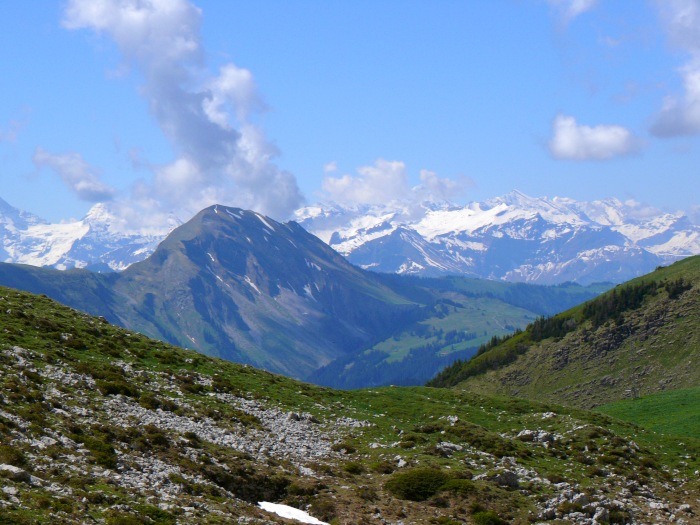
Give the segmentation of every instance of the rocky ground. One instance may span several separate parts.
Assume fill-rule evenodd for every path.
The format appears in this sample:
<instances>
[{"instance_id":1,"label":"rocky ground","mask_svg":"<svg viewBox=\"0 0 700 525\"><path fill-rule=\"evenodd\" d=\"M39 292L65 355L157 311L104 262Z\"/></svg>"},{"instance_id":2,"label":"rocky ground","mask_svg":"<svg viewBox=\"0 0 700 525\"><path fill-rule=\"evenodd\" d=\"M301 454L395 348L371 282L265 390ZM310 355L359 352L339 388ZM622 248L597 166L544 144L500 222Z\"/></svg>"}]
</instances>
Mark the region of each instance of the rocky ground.
<instances>
[{"instance_id":1,"label":"rocky ground","mask_svg":"<svg viewBox=\"0 0 700 525\"><path fill-rule=\"evenodd\" d=\"M640 429L600 414L504 398L491 398L446 389L396 388L342 392L303 384L248 367L221 362L122 331L99 320L52 306L39 316L32 313L44 299L36 300L18 312L14 304L0 312L0 463L0 524L46 523L126 525L145 524L294 523L258 508L261 501L288 504L331 524L434 524L571 523L592 525L610 523L698 523L698 447L693 443L666 442ZM50 326L32 333L28 326Z\"/></svg>"}]
</instances>

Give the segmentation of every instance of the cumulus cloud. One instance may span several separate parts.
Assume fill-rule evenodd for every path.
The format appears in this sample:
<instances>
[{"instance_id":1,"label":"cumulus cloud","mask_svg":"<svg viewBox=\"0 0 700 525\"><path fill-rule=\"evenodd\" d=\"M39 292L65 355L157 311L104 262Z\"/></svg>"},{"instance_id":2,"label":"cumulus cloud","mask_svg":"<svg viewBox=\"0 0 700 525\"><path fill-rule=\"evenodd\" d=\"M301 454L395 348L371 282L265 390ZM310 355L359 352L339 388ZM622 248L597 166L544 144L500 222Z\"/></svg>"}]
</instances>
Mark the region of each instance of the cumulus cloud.
<instances>
[{"instance_id":1,"label":"cumulus cloud","mask_svg":"<svg viewBox=\"0 0 700 525\"><path fill-rule=\"evenodd\" d=\"M651 132L658 137L669 137L685 135L692 135L700 133L700 0L665 0L657 2L663 24L671 42L679 48L689 53L690 57L688 62L678 70L683 80L683 95L668 96L664 101L661 109L656 116L651 127Z\"/></svg>"},{"instance_id":2,"label":"cumulus cloud","mask_svg":"<svg viewBox=\"0 0 700 525\"><path fill-rule=\"evenodd\" d=\"M48 152L42 148L37 148L32 158L34 165L38 168L48 168L55 172L61 179L66 186L82 200L90 202L102 202L111 200L116 195L116 190L100 181L99 171L86 162L79 153L53 154Z\"/></svg>"},{"instance_id":3,"label":"cumulus cloud","mask_svg":"<svg viewBox=\"0 0 700 525\"><path fill-rule=\"evenodd\" d=\"M637 148L638 142L630 131L623 127L615 125L600 125L593 127L578 124L573 116L558 115L555 119L553 125L553 136L548 144L551 155L558 159L581 160L604 160L633 153Z\"/></svg>"},{"instance_id":4,"label":"cumulus cloud","mask_svg":"<svg viewBox=\"0 0 700 525\"><path fill-rule=\"evenodd\" d=\"M587 11L591 10L597 2L597 0L546 0L557 12L560 19L561 23L565 25Z\"/></svg>"},{"instance_id":5,"label":"cumulus cloud","mask_svg":"<svg viewBox=\"0 0 700 525\"><path fill-rule=\"evenodd\" d=\"M428 170L421 170L420 175L421 184L413 189L413 192L428 200L452 200L462 195L468 187L472 187L474 184L472 180L466 177L455 180L447 178L440 178L435 172Z\"/></svg>"},{"instance_id":6,"label":"cumulus cloud","mask_svg":"<svg viewBox=\"0 0 700 525\"><path fill-rule=\"evenodd\" d=\"M450 200L456 198L469 186L469 182L466 178L458 181L440 177L434 172L427 170L421 170L420 175L421 184L411 188L405 163L398 161L389 161L382 159L377 159L373 165L358 168L355 176L347 174L339 177L325 177L322 184L322 188L326 198L343 205L352 206L362 204L380 204L394 201L415 202L420 202L428 200Z\"/></svg>"},{"instance_id":7,"label":"cumulus cloud","mask_svg":"<svg viewBox=\"0 0 700 525\"><path fill-rule=\"evenodd\" d=\"M202 46L200 32L202 12L186 0L69 0L64 13L63 25L70 30L88 29L111 38L117 46L127 66L143 73L144 83L140 91L147 101L152 114L177 153L177 158L166 166L154 167L154 179L140 184L137 188L141 201L162 209L176 209L192 213L210 204L219 203L249 208L283 219L303 202L295 176L276 167L274 160L278 153L261 131L248 120L252 114L264 108L251 72L232 63L224 64L214 76L206 67L206 54Z\"/></svg>"},{"instance_id":8,"label":"cumulus cloud","mask_svg":"<svg viewBox=\"0 0 700 525\"><path fill-rule=\"evenodd\" d=\"M343 204L378 204L407 197L410 191L405 163L398 161L390 161L379 159L371 166L358 167L356 176L346 175L339 177L325 177L322 183L322 189L331 200Z\"/></svg>"}]
</instances>

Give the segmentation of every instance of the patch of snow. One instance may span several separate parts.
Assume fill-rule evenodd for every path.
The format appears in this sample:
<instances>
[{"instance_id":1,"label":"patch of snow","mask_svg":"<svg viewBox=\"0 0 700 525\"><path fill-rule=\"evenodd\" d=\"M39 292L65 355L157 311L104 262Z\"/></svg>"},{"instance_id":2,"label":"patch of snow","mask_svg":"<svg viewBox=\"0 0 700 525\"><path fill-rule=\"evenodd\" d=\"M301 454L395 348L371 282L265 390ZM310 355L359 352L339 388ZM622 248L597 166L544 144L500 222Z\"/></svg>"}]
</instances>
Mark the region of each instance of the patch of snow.
<instances>
[{"instance_id":1,"label":"patch of snow","mask_svg":"<svg viewBox=\"0 0 700 525\"><path fill-rule=\"evenodd\" d=\"M295 520L303 523L315 525L330 525L326 522L323 522L311 516L307 513L299 509L286 505L267 502L259 502L259 507L264 510L275 514L283 518Z\"/></svg>"},{"instance_id":2,"label":"patch of snow","mask_svg":"<svg viewBox=\"0 0 700 525\"><path fill-rule=\"evenodd\" d=\"M259 289L252 281L249 277L249 276L246 275L244 279L246 283L252 287L258 294L262 295L261 291Z\"/></svg>"},{"instance_id":3,"label":"patch of snow","mask_svg":"<svg viewBox=\"0 0 700 525\"><path fill-rule=\"evenodd\" d=\"M305 259L305 260L307 267L317 269L315 270L321 271L321 267L316 263L307 259Z\"/></svg>"},{"instance_id":4,"label":"patch of snow","mask_svg":"<svg viewBox=\"0 0 700 525\"><path fill-rule=\"evenodd\" d=\"M261 215L257 213L255 213L256 217L269 229L273 231L275 231L275 228Z\"/></svg>"}]
</instances>

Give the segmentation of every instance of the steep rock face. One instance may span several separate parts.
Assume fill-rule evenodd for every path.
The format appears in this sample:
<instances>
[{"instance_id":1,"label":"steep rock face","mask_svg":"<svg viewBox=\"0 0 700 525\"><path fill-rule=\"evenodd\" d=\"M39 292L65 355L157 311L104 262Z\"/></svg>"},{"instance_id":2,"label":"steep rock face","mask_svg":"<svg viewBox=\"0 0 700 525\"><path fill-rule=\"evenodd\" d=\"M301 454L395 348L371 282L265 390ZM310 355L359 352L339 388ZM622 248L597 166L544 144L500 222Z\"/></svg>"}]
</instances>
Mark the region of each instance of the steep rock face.
<instances>
[{"instance_id":1,"label":"steep rock face","mask_svg":"<svg viewBox=\"0 0 700 525\"><path fill-rule=\"evenodd\" d=\"M507 195L481 203L457 206L446 203L424 203L419 206L394 203L382 206L345 207L317 205L297 211L297 220L306 228L323 239L355 264L378 271L424 275L458 274L509 281L554 284L570 280L585 284L597 281L622 282L645 273L657 266L700 252L700 227L691 223L685 215L665 213L612 199L587 203L561 198L532 198L516 191Z\"/></svg>"}]
</instances>

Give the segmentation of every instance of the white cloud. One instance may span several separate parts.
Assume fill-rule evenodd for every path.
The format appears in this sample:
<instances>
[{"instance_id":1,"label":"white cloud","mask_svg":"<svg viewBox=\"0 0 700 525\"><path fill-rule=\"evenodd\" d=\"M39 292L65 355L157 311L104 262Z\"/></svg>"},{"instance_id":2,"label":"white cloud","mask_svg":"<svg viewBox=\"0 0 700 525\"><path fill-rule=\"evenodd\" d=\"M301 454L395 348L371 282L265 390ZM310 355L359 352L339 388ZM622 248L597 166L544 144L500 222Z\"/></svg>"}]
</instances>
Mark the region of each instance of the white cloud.
<instances>
[{"instance_id":1,"label":"white cloud","mask_svg":"<svg viewBox=\"0 0 700 525\"><path fill-rule=\"evenodd\" d=\"M345 175L338 177L327 177L323 180L322 189L331 200L345 205L363 204L377 204L404 198L410 193L405 164L399 161L387 161L379 158L372 166L364 166L357 169L357 176Z\"/></svg>"},{"instance_id":2,"label":"white cloud","mask_svg":"<svg viewBox=\"0 0 700 525\"><path fill-rule=\"evenodd\" d=\"M557 12L560 18L561 23L565 25L569 23L582 14L592 9L596 4L598 0L546 0Z\"/></svg>"},{"instance_id":3,"label":"white cloud","mask_svg":"<svg viewBox=\"0 0 700 525\"><path fill-rule=\"evenodd\" d=\"M691 206L691 207L688 212L688 215L692 223L697 224L695 225L700 225L700 205L694 205L696 206Z\"/></svg>"},{"instance_id":4,"label":"white cloud","mask_svg":"<svg viewBox=\"0 0 700 525\"><path fill-rule=\"evenodd\" d=\"M665 29L671 42L676 46L690 54L690 59L679 71L683 81L684 93L680 96L667 96L651 127L651 132L655 135L661 137L669 137L685 135L692 135L700 133L700 0L664 0L657 3Z\"/></svg>"},{"instance_id":5,"label":"white cloud","mask_svg":"<svg viewBox=\"0 0 700 525\"><path fill-rule=\"evenodd\" d=\"M258 109L265 106L260 99L252 74L249 70L237 67L233 64L226 64L220 68L219 76L211 80L208 85L210 96L203 101L203 109L211 121L216 123L225 129L230 129L231 124L230 119L231 110L235 113L238 121L244 122L247 118L252 109Z\"/></svg>"},{"instance_id":6,"label":"white cloud","mask_svg":"<svg viewBox=\"0 0 700 525\"><path fill-rule=\"evenodd\" d=\"M593 127L578 124L573 116L558 115L553 122L553 136L549 143L549 151L555 158L575 160L604 160L633 153L637 148L638 142L630 131L621 126L613 125L601 125Z\"/></svg>"},{"instance_id":7,"label":"white cloud","mask_svg":"<svg viewBox=\"0 0 700 525\"><path fill-rule=\"evenodd\" d=\"M469 187L474 185L473 180L463 177L457 181L447 178L441 178L434 172L427 170L421 170L420 175L421 184L413 189L414 193L420 195L429 200L452 200L461 195Z\"/></svg>"},{"instance_id":8,"label":"white cloud","mask_svg":"<svg viewBox=\"0 0 700 525\"><path fill-rule=\"evenodd\" d=\"M323 170L326 173L331 173L337 171L338 167L337 168L337 163L336 161L332 161L324 165Z\"/></svg>"},{"instance_id":9,"label":"white cloud","mask_svg":"<svg viewBox=\"0 0 700 525\"><path fill-rule=\"evenodd\" d=\"M37 148L32 159L37 168L45 167L54 171L61 179L66 186L82 200L92 202L109 201L115 196L116 190L100 181L99 171L87 163L78 153L52 154L41 148Z\"/></svg>"},{"instance_id":10,"label":"white cloud","mask_svg":"<svg viewBox=\"0 0 700 525\"><path fill-rule=\"evenodd\" d=\"M387 203L392 201L421 202L427 200L450 200L458 197L471 182L467 179L456 181L445 178L439 178L436 173L428 170L421 170L420 175L421 184L414 187L410 186L405 163L398 161L389 161L382 159L377 159L373 165L358 168L355 176L347 174L339 177L325 177L322 184L322 188L327 198L342 205L377 204Z\"/></svg>"},{"instance_id":11,"label":"white cloud","mask_svg":"<svg viewBox=\"0 0 700 525\"><path fill-rule=\"evenodd\" d=\"M700 53L700 0L656 0L656 4L659 10L662 22L670 40L675 46L688 51L694 54Z\"/></svg>"},{"instance_id":12,"label":"white cloud","mask_svg":"<svg viewBox=\"0 0 700 525\"><path fill-rule=\"evenodd\" d=\"M205 54L200 38L201 11L186 0L69 0L65 10L63 24L68 30L88 29L107 36L115 42L128 66L142 71L145 82L140 91L149 104L149 108L177 153L177 158L168 165L154 168L154 178L135 189L151 207L156 205L165 210L175 209L193 214L203 207L215 203L251 208L278 218L285 218L304 201L294 176L278 168L273 161L278 153L269 143L262 132L247 121L251 113L264 109L252 73L231 63L223 65L215 76L205 68Z\"/></svg>"}]
</instances>

